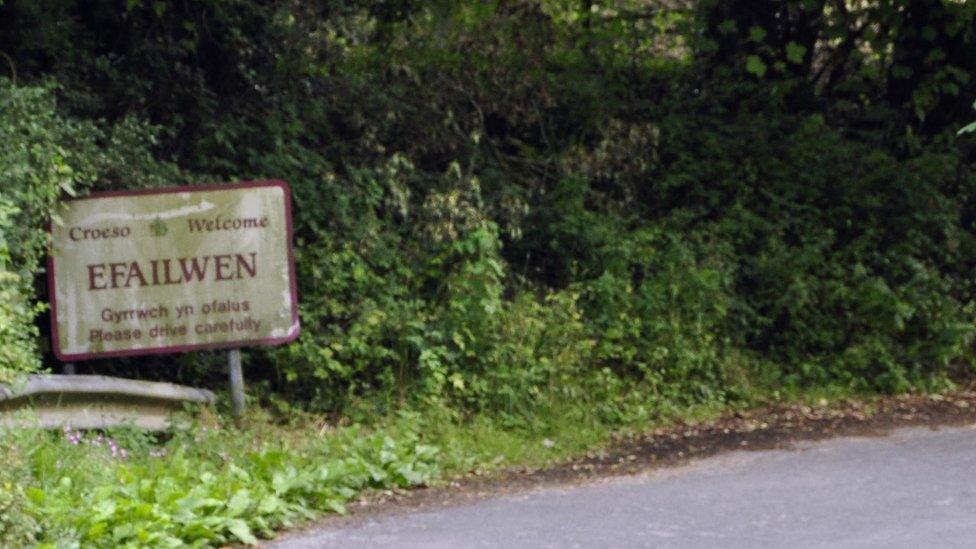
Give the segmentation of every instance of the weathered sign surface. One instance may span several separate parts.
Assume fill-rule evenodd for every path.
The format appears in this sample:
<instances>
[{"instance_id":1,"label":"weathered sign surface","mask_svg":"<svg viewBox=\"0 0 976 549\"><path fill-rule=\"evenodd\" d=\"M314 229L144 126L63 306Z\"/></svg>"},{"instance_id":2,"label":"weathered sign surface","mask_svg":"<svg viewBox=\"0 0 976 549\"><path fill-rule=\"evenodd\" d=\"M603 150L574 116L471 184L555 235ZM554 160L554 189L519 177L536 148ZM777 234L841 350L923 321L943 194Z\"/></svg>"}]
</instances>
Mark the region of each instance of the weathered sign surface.
<instances>
[{"instance_id":1,"label":"weathered sign surface","mask_svg":"<svg viewBox=\"0 0 976 549\"><path fill-rule=\"evenodd\" d=\"M273 181L104 193L65 202L52 225L52 247L49 269L54 349L60 360L72 360L287 342L297 337L299 328L291 238L290 192L283 182Z\"/></svg>"}]
</instances>

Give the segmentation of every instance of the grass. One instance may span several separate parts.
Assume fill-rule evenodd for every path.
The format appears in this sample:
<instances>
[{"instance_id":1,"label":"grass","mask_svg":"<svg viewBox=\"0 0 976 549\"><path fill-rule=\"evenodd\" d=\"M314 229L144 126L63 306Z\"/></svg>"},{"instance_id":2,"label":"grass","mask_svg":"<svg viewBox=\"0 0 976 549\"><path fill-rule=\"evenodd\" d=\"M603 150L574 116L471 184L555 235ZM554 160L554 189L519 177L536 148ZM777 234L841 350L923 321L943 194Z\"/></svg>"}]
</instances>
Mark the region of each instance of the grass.
<instances>
[{"instance_id":1,"label":"grass","mask_svg":"<svg viewBox=\"0 0 976 549\"><path fill-rule=\"evenodd\" d=\"M84 547L207 546L235 542L252 543L296 522L309 519L319 511L343 512L345 503L366 488L409 487L429 482L438 475L437 449L423 443L415 430L365 432L356 426L336 431L315 430L312 425L280 427L254 417L246 430L235 430L207 418L178 425L170 439L161 441L135 430L117 430L105 433L49 432L36 429L3 432L1 456L7 465L0 474L0 546Z\"/></svg>"},{"instance_id":2,"label":"grass","mask_svg":"<svg viewBox=\"0 0 976 549\"><path fill-rule=\"evenodd\" d=\"M539 468L606 447L614 436L645 431L679 420L708 420L736 408L750 408L773 402L817 402L851 397L850 391L830 388L786 393L762 392L730 403L716 403L670 408L651 418L638 413L625 420L606 421L598 411L577 403L555 403L533 417L499 419L485 416L464 418L446 408L428 408L421 412L401 411L372 422L371 426L356 424L338 428L313 417L293 416L283 424L256 409L239 430L206 410L178 417L171 435L161 439L135 430L120 429L104 433L53 432L36 429L0 431L0 457L6 466L0 471L0 546L82 547L209 546L231 543L251 543L325 512L343 513L347 502L368 489L389 489L434 484L471 472L486 474L508 467Z\"/></svg>"}]
</instances>

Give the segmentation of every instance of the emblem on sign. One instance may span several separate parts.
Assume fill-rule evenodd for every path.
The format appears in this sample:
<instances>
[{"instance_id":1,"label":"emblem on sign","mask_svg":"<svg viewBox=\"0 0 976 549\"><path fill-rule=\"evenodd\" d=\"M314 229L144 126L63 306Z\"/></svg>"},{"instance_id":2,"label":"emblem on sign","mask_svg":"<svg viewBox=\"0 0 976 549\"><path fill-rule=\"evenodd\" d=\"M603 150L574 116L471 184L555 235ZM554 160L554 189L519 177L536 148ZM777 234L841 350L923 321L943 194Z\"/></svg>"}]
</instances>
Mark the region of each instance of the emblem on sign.
<instances>
[{"instance_id":1,"label":"emblem on sign","mask_svg":"<svg viewBox=\"0 0 976 549\"><path fill-rule=\"evenodd\" d=\"M166 224L159 218L155 218L157 219L150 225L150 230L152 235L156 237L162 237L166 235L168 231Z\"/></svg>"}]
</instances>

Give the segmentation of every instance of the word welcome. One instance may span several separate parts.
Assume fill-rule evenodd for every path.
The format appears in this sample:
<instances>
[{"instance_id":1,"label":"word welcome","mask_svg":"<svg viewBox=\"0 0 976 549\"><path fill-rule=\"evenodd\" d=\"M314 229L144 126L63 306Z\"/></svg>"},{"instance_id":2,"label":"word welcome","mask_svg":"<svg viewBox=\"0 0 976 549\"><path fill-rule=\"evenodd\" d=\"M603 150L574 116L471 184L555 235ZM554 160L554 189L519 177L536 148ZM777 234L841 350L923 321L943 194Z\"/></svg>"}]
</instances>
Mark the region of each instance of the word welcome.
<instances>
[{"instance_id":1,"label":"word welcome","mask_svg":"<svg viewBox=\"0 0 976 549\"><path fill-rule=\"evenodd\" d=\"M226 218L222 219L219 215L212 219L205 219L193 218L187 219L189 232L206 232L248 229L263 229L268 227L269 223L268 217L264 216L260 218L244 217Z\"/></svg>"}]
</instances>

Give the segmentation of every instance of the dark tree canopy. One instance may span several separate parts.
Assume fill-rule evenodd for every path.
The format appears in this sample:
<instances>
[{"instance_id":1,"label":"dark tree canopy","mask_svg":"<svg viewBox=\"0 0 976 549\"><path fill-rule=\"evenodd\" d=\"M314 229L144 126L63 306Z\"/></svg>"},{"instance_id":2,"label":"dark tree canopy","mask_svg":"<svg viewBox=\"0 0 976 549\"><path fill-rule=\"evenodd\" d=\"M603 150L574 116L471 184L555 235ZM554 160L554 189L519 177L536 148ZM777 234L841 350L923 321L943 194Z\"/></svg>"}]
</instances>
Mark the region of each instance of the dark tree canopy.
<instances>
[{"instance_id":1,"label":"dark tree canopy","mask_svg":"<svg viewBox=\"0 0 976 549\"><path fill-rule=\"evenodd\" d=\"M268 400L333 411L359 398L438 400L466 409L498 410L516 417L548 390L616 403L607 413L630 410L636 394L655 395L655 404L735 399L751 384L786 386L822 383L896 391L941 383L972 368L976 198L972 139L956 138L976 98L976 3L944 0L799 0L674 2L666 0L286 1L7 0L0 5L1 66L0 119L9 133L10 166L70 165L77 191L193 181L283 178L295 189L304 336L292 346L254 352ZM44 243L37 231L64 187L55 169L43 187L18 167L5 184L0 232L34 247L5 247L0 264L21 275L18 341L32 339L34 286L29 283ZM186 355L174 369L121 360L91 365L94 370L208 382L219 374L208 355ZM35 156L16 157L17 143L39 143Z\"/></svg>"}]
</instances>

